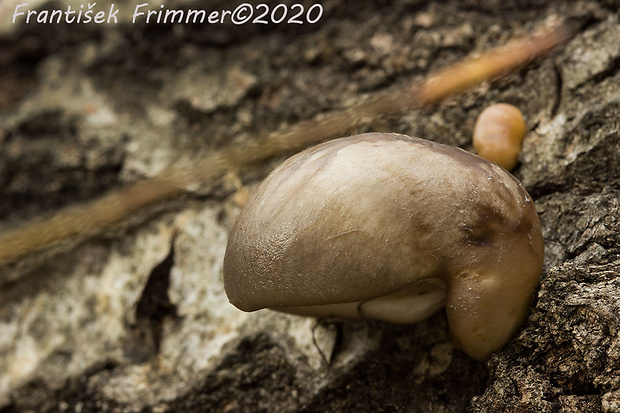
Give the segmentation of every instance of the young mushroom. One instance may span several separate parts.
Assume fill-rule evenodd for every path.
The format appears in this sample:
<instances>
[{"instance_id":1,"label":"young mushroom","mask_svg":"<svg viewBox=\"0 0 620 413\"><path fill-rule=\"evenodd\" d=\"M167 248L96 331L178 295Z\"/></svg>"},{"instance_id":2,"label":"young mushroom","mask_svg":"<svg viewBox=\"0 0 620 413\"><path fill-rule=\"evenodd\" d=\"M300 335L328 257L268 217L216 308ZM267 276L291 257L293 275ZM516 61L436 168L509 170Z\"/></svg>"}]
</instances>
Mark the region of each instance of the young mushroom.
<instances>
[{"instance_id":1,"label":"young mushroom","mask_svg":"<svg viewBox=\"0 0 620 413\"><path fill-rule=\"evenodd\" d=\"M513 169L517 164L519 155L521 151L522 143L527 131L525 122L521 111L513 105L502 103L498 103L490 106L483 110L477 119L474 129L473 138L473 144L479 156L495 163L501 166L507 170Z\"/></svg>"},{"instance_id":2,"label":"young mushroom","mask_svg":"<svg viewBox=\"0 0 620 413\"><path fill-rule=\"evenodd\" d=\"M267 177L248 200L231 233L224 261L225 288L231 303L245 312L268 308L289 313L319 317L332 316L352 319L369 318L398 323L418 322L432 315L445 305L451 333L456 345L474 359L485 360L508 341L527 317L533 292L539 280L543 258L543 243L539 221L533 201L519 181L500 167L457 148L399 134L369 133L334 140L306 150L290 158Z\"/></svg>"}]
</instances>

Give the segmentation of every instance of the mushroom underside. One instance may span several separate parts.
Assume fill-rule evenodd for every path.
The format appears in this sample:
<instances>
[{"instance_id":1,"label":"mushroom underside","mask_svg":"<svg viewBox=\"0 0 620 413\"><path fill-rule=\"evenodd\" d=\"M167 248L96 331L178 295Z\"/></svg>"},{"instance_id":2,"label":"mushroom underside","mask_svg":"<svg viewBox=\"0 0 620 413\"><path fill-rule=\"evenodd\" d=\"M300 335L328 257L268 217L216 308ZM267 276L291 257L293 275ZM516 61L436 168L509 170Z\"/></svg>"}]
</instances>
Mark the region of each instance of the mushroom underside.
<instances>
[{"instance_id":1,"label":"mushroom underside","mask_svg":"<svg viewBox=\"0 0 620 413\"><path fill-rule=\"evenodd\" d=\"M370 319L403 324L419 322L428 318L443 308L445 304L446 286L445 282L436 278L429 278L418 281L396 291L370 300L344 303L321 305L276 307L271 309L287 313L320 318Z\"/></svg>"}]
</instances>

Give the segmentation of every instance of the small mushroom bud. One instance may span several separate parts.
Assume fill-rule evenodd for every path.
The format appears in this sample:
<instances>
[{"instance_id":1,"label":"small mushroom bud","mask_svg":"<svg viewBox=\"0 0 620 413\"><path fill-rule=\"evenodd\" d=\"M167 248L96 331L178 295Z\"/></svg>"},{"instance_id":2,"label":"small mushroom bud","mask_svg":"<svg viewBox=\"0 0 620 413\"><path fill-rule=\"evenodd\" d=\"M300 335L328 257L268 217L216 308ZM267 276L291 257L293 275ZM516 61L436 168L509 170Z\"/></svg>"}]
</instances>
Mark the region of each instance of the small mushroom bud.
<instances>
[{"instance_id":1,"label":"small mushroom bud","mask_svg":"<svg viewBox=\"0 0 620 413\"><path fill-rule=\"evenodd\" d=\"M526 132L526 125L522 114L519 109L509 104L501 103L492 105L483 110L479 116L474 127L473 140L473 144L479 156L497 164L509 171L516 166Z\"/></svg>"},{"instance_id":2,"label":"small mushroom bud","mask_svg":"<svg viewBox=\"0 0 620 413\"><path fill-rule=\"evenodd\" d=\"M398 134L370 133L333 140L306 150L290 158L271 173L250 197L231 232L224 261L225 289L232 304L245 311L269 308L290 313L320 317L331 316L354 319L375 319L398 323L416 322L431 316L445 305L451 333L456 344L474 359L484 360L505 344L525 320L542 269L543 243L539 221L533 201L519 181L502 168L460 149Z\"/></svg>"}]
</instances>

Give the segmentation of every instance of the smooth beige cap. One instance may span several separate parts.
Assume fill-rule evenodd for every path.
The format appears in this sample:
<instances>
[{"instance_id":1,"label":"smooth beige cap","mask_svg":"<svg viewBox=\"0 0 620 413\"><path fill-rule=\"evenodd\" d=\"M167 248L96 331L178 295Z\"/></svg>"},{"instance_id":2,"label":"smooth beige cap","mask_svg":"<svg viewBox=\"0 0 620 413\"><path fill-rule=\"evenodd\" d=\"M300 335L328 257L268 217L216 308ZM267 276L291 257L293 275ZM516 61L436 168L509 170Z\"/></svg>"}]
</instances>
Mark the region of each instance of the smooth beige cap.
<instances>
[{"instance_id":1,"label":"smooth beige cap","mask_svg":"<svg viewBox=\"0 0 620 413\"><path fill-rule=\"evenodd\" d=\"M248 200L231 233L224 263L224 283L230 302L245 312L267 307L289 312L319 316L368 317L397 322L417 321L432 314L445 303L452 333L461 348L474 358L483 359L506 342L527 316L533 291L538 282L542 266L543 246L540 226L533 201L518 180L501 168L460 149L398 134L371 133L333 140L295 155L271 173ZM412 312L412 316L402 316L403 310Z\"/></svg>"}]
</instances>

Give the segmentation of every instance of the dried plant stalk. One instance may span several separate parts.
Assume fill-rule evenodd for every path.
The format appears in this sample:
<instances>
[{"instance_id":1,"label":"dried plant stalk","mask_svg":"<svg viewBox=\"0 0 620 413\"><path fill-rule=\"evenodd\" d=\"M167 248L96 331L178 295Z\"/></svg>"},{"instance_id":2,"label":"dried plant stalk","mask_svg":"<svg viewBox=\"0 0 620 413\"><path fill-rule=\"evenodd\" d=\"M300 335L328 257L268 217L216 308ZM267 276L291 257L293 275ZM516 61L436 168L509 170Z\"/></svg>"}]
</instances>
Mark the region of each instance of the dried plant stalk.
<instances>
[{"instance_id":1,"label":"dried plant stalk","mask_svg":"<svg viewBox=\"0 0 620 413\"><path fill-rule=\"evenodd\" d=\"M66 208L45 219L38 220L8 231L0 236L0 265L6 264L70 238L84 239L97 233L111 225L122 221L132 214L148 206L183 194L189 185L214 179L229 170L235 169L279 155L293 152L328 139L338 137L379 117L396 116L405 112L430 105L488 79L493 79L523 65L560 44L568 38L571 31L566 24L561 23L531 36L512 41L505 45L452 65L401 91L380 92L370 96L350 108L332 111L293 125L283 132L274 132L264 137L217 151L197 164L180 169L170 169L153 178L134 183L90 202Z\"/></svg>"}]
</instances>

